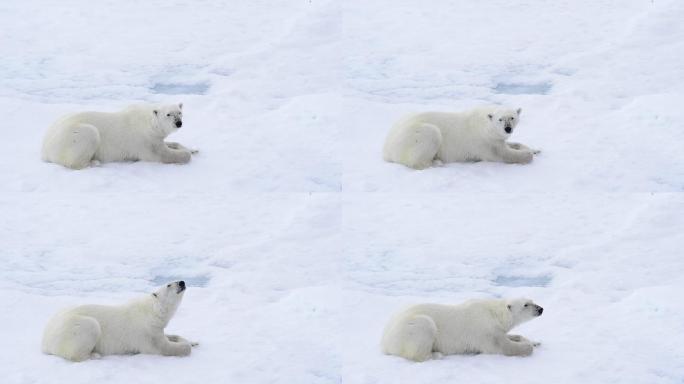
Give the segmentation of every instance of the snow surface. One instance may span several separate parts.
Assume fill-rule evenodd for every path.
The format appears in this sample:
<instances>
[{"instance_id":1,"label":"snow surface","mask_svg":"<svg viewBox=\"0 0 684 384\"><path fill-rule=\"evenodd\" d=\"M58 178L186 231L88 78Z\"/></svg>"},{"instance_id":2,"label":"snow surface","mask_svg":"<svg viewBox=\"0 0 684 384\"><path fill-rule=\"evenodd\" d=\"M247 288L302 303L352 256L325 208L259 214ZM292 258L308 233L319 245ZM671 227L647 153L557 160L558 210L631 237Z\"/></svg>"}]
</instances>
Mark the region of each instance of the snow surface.
<instances>
[{"instance_id":1,"label":"snow surface","mask_svg":"<svg viewBox=\"0 0 684 384\"><path fill-rule=\"evenodd\" d=\"M0 350L0 383L439 383L684 383L684 257L684 165L681 147L684 140L684 2L678 0L432 1L385 0L309 1L164 1L8 0L0 2L0 113L3 117L0 171L0 331L6 347ZM405 305L420 302L456 303L469 298L527 296L545 307L544 315L515 331L543 343L529 359L498 356L454 356L419 364L380 354L379 339L386 320ZM191 285L167 331L201 342L190 357L116 356L75 364L40 353L41 332L48 318L62 307L87 303L119 303L177 278ZM62 114L86 109L115 110L134 101L184 102L185 126L170 139L201 150L189 165L113 164L75 172L40 161L40 143L46 127ZM544 151L531 165L455 164L419 172L383 162L380 153L389 126L405 113L426 110L458 110L487 102L523 107L522 121L513 139Z\"/></svg>"}]
</instances>

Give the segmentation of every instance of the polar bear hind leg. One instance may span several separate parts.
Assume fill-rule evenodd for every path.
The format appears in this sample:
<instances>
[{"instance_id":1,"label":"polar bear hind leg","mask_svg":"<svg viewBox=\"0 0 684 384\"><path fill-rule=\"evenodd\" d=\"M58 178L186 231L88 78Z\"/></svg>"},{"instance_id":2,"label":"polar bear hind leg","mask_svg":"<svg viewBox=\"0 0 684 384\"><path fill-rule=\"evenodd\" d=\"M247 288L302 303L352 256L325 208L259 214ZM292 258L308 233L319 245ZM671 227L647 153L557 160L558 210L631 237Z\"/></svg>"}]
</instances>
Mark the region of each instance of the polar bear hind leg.
<instances>
[{"instance_id":1,"label":"polar bear hind leg","mask_svg":"<svg viewBox=\"0 0 684 384\"><path fill-rule=\"evenodd\" d=\"M440 130L432 124L422 123L409 128L410 130L404 139L403 147L398 162L414 169L424 169L433 165L433 161L442 143L442 136Z\"/></svg>"},{"instance_id":2,"label":"polar bear hind leg","mask_svg":"<svg viewBox=\"0 0 684 384\"><path fill-rule=\"evenodd\" d=\"M81 169L89 166L100 144L100 134L95 126L88 124L78 124L74 125L60 127L49 145L47 159L51 161L72 169Z\"/></svg>"},{"instance_id":3,"label":"polar bear hind leg","mask_svg":"<svg viewBox=\"0 0 684 384\"><path fill-rule=\"evenodd\" d=\"M383 157L385 161L397 163L416 169L422 169L432 166L442 142L442 138L441 131L434 125L426 123L415 122L396 127L386 143L383 152Z\"/></svg>"},{"instance_id":4,"label":"polar bear hind leg","mask_svg":"<svg viewBox=\"0 0 684 384\"><path fill-rule=\"evenodd\" d=\"M74 315L68 315L63 317L55 327L51 329L44 342L44 352L56 355L72 361L79 362L89 359L93 355L95 346L101 334L101 329L99 324L96 319L88 316Z\"/></svg>"},{"instance_id":5,"label":"polar bear hind leg","mask_svg":"<svg viewBox=\"0 0 684 384\"><path fill-rule=\"evenodd\" d=\"M437 329L436 325L431 317L424 315L418 315L405 319L401 320L394 328L386 341L386 353L403 357L407 359L420 362L425 361L433 357L433 350L436 339Z\"/></svg>"}]
</instances>

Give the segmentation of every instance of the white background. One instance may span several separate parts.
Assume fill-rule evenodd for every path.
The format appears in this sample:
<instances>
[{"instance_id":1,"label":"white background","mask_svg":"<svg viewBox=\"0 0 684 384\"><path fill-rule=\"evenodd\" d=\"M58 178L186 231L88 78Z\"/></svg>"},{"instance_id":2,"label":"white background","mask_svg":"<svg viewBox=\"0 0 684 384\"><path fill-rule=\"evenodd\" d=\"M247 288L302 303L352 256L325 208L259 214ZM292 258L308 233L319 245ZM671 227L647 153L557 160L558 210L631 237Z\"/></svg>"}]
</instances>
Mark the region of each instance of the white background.
<instances>
[{"instance_id":1,"label":"white background","mask_svg":"<svg viewBox=\"0 0 684 384\"><path fill-rule=\"evenodd\" d=\"M0 380L4 383L438 383L681 383L684 378L684 257L684 165L681 146L684 139L684 2L676 0L441 1L338 1L4 0L0 8L0 226ZM469 298L529 296L545 308L544 315L515 331L543 343L531 357L455 356L419 364L380 354L379 339L386 320L405 305L420 302L456 303ZM48 318L62 307L87 303L119 303L179 278L191 286L167 331L201 342L190 357L116 356L75 364L40 353L41 332ZM76 172L39 161L43 131L60 115L85 109L111 111L139 102L184 102L184 127L168 139L201 149L190 164L180 166L145 163L112 164ZM455 164L419 172L381 161L381 147L390 125L405 113L427 110L455 111L483 104L503 104L524 109L513 139L543 151L531 165Z\"/></svg>"}]
</instances>

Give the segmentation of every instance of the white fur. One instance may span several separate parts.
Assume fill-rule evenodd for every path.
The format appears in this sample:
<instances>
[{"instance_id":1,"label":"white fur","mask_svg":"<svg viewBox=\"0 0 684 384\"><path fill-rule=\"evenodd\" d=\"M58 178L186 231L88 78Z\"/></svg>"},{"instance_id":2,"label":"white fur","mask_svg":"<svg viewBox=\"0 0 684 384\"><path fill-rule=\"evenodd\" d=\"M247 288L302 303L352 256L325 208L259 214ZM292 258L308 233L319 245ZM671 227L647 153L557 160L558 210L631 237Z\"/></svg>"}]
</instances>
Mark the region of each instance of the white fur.
<instances>
[{"instance_id":1,"label":"white fur","mask_svg":"<svg viewBox=\"0 0 684 384\"><path fill-rule=\"evenodd\" d=\"M44 138L42 150L42 160L56 163L72 169L82 169L94 162L145 161L168 163L187 163L196 151L188 149L177 143L165 143L164 139L179 128L176 124L182 125L182 104L158 105L141 104L129 106L121 111L113 113L101 112L84 112L68 115L58 120L48 129Z\"/></svg>"},{"instance_id":2,"label":"white fur","mask_svg":"<svg viewBox=\"0 0 684 384\"><path fill-rule=\"evenodd\" d=\"M507 143L506 141L517 125L521 110L514 110L497 107L481 107L469 111L452 113L442 112L426 112L407 116L395 124L388 134L383 151L383 160L402 164L415 169L422 169L441 163L477 161L489 161L511 163L530 163L534 155L540 152L517 143ZM506 126L511 130L506 133Z\"/></svg>"},{"instance_id":3,"label":"white fur","mask_svg":"<svg viewBox=\"0 0 684 384\"><path fill-rule=\"evenodd\" d=\"M423 304L412 306L393 317L386 327L381 342L383 353L399 356L416 361L424 361L436 355L465 354L483 353L488 354L501 354L511 356L526 356L531 354L534 346L540 345L521 336L507 334L512 328L541 314L542 308L526 299L516 299L512 300L473 300L457 305Z\"/></svg>"},{"instance_id":4,"label":"white fur","mask_svg":"<svg viewBox=\"0 0 684 384\"><path fill-rule=\"evenodd\" d=\"M43 334L42 347L43 353L56 355L72 361L82 361L102 355L142 353L177 356L185 356L190 354L191 346L198 345L175 335L165 335L163 331L173 316L182 299L185 288L185 282L173 282L162 287L154 293L119 306L85 305L63 311L54 316L48 323Z\"/></svg>"}]
</instances>

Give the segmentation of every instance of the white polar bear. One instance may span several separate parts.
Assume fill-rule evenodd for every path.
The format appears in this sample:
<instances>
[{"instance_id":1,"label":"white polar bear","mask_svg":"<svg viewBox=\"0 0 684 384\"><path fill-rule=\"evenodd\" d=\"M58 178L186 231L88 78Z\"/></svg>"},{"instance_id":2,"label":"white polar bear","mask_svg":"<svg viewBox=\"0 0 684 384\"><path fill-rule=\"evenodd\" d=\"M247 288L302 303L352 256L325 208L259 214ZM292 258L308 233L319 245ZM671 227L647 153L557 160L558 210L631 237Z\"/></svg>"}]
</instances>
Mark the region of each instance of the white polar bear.
<instances>
[{"instance_id":1,"label":"white polar bear","mask_svg":"<svg viewBox=\"0 0 684 384\"><path fill-rule=\"evenodd\" d=\"M388 134L382 155L385 161L399 163L415 169L424 169L434 164L455 162L486 161L526 164L532 161L534 155L541 151L531 149L519 143L507 143L506 141L518 123L521 109L514 110L491 106L477 108L469 111L452 113L444 112L426 112L407 116L395 124Z\"/></svg>"},{"instance_id":2,"label":"white polar bear","mask_svg":"<svg viewBox=\"0 0 684 384\"><path fill-rule=\"evenodd\" d=\"M434 356L457 354L501 354L509 356L528 356L539 343L532 342L521 336L506 334L514 327L542 314L543 308L526 299L515 299L511 300L473 300L457 305L423 304L412 306L393 317L386 327L381 341L382 349L385 354L400 356L413 361L424 361Z\"/></svg>"},{"instance_id":3,"label":"white polar bear","mask_svg":"<svg viewBox=\"0 0 684 384\"><path fill-rule=\"evenodd\" d=\"M63 311L54 316L48 323L44 331L42 343L42 351L47 354L52 354L77 362L102 355L123 354L158 354L168 356L186 356L197 343L190 342L176 335L165 335L163 331L173 316L182 299L186 286L182 280L162 286L154 293L120 306L85 305Z\"/></svg>"},{"instance_id":4,"label":"white polar bear","mask_svg":"<svg viewBox=\"0 0 684 384\"><path fill-rule=\"evenodd\" d=\"M182 126L182 104L156 105L147 104L133 105L115 113L99 112L85 112L68 115L60 119L49 128L44 138L42 149L42 157L44 161L56 163L72 169L81 169L89 166L91 162L146 161L168 163L187 163L197 151L188 149L177 143L165 143L164 139Z\"/></svg>"}]
</instances>

